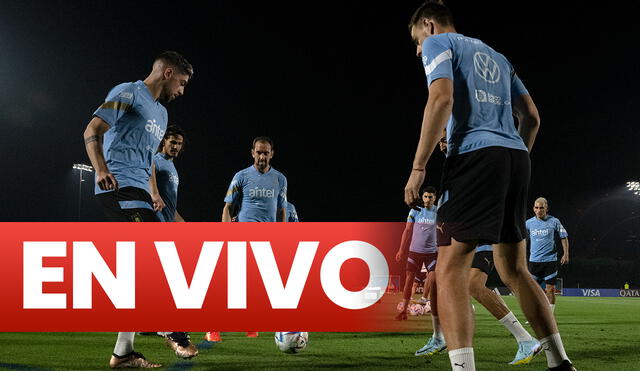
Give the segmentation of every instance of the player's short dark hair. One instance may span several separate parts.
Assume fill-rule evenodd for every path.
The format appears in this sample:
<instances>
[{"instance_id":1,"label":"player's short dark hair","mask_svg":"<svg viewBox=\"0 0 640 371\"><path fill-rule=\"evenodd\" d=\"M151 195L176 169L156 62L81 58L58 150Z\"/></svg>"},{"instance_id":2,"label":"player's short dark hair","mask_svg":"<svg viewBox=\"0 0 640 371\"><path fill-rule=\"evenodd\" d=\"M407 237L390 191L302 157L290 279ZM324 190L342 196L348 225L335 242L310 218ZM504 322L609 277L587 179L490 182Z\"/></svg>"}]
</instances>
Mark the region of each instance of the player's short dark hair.
<instances>
[{"instance_id":1,"label":"player's short dark hair","mask_svg":"<svg viewBox=\"0 0 640 371\"><path fill-rule=\"evenodd\" d=\"M186 132L180 126L173 124L168 126L165 132L164 136L159 145L157 152L161 152L166 140L167 139L172 136L174 136L174 137L178 135L182 136L183 140L183 145L180 151L181 154L184 150L187 140Z\"/></svg>"},{"instance_id":2,"label":"player's short dark hair","mask_svg":"<svg viewBox=\"0 0 640 371\"><path fill-rule=\"evenodd\" d=\"M192 65L180 54L174 51L164 51L159 55L155 58L154 62L160 60L168 64L177 69L178 72L184 74L188 75L190 79L193 77L194 71Z\"/></svg>"},{"instance_id":3,"label":"player's short dark hair","mask_svg":"<svg viewBox=\"0 0 640 371\"><path fill-rule=\"evenodd\" d=\"M444 5L443 1L439 0L428 0L420 6L414 13L409 24L409 30L420 23L422 19L426 18L431 19L444 26L451 26L454 24L453 20L453 16L449 8Z\"/></svg>"},{"instance_id":4,"label":"player's short dark hair","mask_svg":"<svg viewBox=\"0 0 640 371\"><path fill-rule=\"evenodd\" d=\"M252 149L254 149L256 144L256 143L261 142L268 143L271 147L272 151L274 148L274 144L272 139L266 136L257 136L253 141L252 145Z\"/></svg>"},{"instance_id":5,"label":"player's short dark hair","mask_svg":"<svg viewBox=\"0 0 640 371\"><path fill-rule=\"evenodd\" d=\"M421 191L420 194L423 195L425 193L431 193L436 194L437 191L435 187L431 186L424 186Z\"/></svg>"}]
</instances>

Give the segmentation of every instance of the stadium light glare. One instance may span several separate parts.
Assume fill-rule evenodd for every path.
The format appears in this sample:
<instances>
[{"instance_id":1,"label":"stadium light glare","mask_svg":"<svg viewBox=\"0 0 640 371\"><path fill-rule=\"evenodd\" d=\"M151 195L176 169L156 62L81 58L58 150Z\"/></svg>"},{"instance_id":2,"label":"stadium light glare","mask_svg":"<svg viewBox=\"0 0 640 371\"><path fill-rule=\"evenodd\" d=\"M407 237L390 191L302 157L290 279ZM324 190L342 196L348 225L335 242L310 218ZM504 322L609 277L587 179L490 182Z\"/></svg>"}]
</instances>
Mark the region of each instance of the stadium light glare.
<instances>
[{"instance_id":1,"label":"stadium light glare","mask_svg":"<svg viewBox=\"0 0 640 371\"><path fill-rule=\"evenodd\" d=\"M82 182L84 182L83 176L83 172L93 172L93 168L91 166L84 164L73 164L73 169L75 170L79 170L79 186L78 207L78 221L82 220L81 219L81 210L82 190Z\"/></svg>"},{"instance_id":2,"label":"stadium light glare","mask_svg":"<svg viewBox=\"0 0 640 371\"><path fill-rule=\"evenodd\" d=\"M636 181L628 181L626 185L627 189L635 195L640 196L640 182Z\"/></svg>"}]
</instances>

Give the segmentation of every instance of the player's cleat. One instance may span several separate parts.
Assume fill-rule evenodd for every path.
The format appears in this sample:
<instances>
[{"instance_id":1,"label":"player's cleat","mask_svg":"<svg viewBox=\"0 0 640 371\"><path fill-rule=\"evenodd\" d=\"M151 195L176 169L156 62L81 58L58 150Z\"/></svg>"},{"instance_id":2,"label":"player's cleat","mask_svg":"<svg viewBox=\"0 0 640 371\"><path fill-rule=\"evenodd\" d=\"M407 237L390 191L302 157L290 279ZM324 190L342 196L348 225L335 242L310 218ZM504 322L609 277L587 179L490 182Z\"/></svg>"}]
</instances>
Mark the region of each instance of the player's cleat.
<instances>
[{"instance_id":1,"label":"player's cleat","mask_svg":"<svg viewBox=\"0 0 640 371\"><path fill-rule=\"evenodd\" d=\"M189 337L185 332L172 332L165 337L167 344L171 349L175 351L176 356L185 359L190 359L198 355L198 349L190 342Z\"/></svg>"},{"instance_id":2,"label":"player's cleat","mask_svg":"<svg viewBox=\"0 0 640 371\"><path fill-rule=\"evenodd\" d=\"M259 333L257 332L247 332L246 335L246 337L255 338L257 338Z\"/></svg>"},{"instance_id":3,"label":"player's cleat","mask_svg":"<svg viewBox=\"0 0 640 371\"><path fill-rule=\"evenodd\" d=\"M542 345L535 339L528 341L518 342L518 350L514 360L508 364L515 365L521 365L528 364L542 349Z\"/></svg>"},{"instance_id":4,"label":"player's cleat","mask_svg":"<svg viewBox=\"0 0 640 371\"><path fill-rule=\"evenodd\" d=\"M407 320L408 318L407 312L405 311L403 311L394 317L394 320L399 321Z\"/></svg>"},{"instance_id":5,"label":"player's cleat","mask_svg":"<svg viewBox=\"0 0 640 371\"><path fill-rule=\"evenodd\" d=\"M552 368L548 368L549 371L577 371L575 367L567 360L564 360L560 365Z\"/></svg>"},{"instance_id":6,"label":"player's cleat","mask_svg":"<svg viewBox=\"0 0 640 371\"><path fill-rule=\"evenodd\" d=\"M204 338L206 341L215 342L221 342L222 340L219 332L215 331L217 332L208 332L206 333Z\"/></svg>"},{"instance_id":7,"label":"player's cleat","mask_svg":"<svg viewBox=\"0 0 640 371\"><path fill-rule=\"evenodd\" d=\"M156 332L139 332L136 334L143 336L163 336L161 335Z\"/></svg>"},{"instance_id":8,"label":"player's cleat","mask_svg":"<svg viewBox=\"0 0 640 371\"><path fill-rule=\"evenodd\" d=\"M430 300L424 297L422 297L416 301L418 303L423 305L427 304Z\"/></svg>"},{"instance_id":9,"label":"player's cleat","mask_svg":"<svg viewBox=\"0 0 640 371\"><path fill-rule=\"evenodd\" d=\"M140 353L133 351L123 356L118 356L114 353L112 356L109 363L109 367L113 369L120 368L158 368L163 366L160 364L152 363L146 360L144 356Z\"/></svg>"},{"instance_id":10,"label":"player's cleat","mask_svg":"<svg viewBox=\"0 0 640 371\"><path fill-rule=\"evenodd\" d=\"M433 337L431 337L425 346L424 346L415 352L415 356L432 356L437 354L443 351L447 348L446 343L444 340L437 339Z\"/></svg>"}]
</instances>

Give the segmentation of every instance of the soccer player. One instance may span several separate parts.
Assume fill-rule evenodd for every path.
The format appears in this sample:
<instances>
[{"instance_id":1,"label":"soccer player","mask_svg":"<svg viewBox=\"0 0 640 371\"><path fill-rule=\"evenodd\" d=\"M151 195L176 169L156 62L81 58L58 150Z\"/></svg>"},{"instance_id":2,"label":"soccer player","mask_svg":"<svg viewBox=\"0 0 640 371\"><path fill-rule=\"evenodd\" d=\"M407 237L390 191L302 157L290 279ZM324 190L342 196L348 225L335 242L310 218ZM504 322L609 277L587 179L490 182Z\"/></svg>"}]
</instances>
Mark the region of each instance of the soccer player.
<instances>
[{"instance_id":1,"label":"soccer player","mask_svg":"<svg viewBox=\"0 0 640 371\"><path fill-rule=\"evenodd\" d=\"M436 209L435 205L436 191L431 185L423 188L421 193L423 206L416 209L411 209L408 216L407 221L402 237L400 247L395 257L396 261L401 261L407 258L406 269L406 275L401 308L404 309L394 318L397 320L406 320L407 316L408 304L411 297L413 283L415 276L421 269L424 263L428 272L433 272L436 266L438 249L437 251L435 224L436 220Z\"/></svg>"},{"instance_id":2,"label":"soccer player","mask_svg":"<svg viewBox=\"0 0 640 371\"><path fill-rule=\"evenodd\" d=\"M154 60L151 73L142 81L123 83L116 86L108 93L105 101L94 113L84 132L85 147L89 158L96 172L95 177L96 183L95 194L109 221L138 222L159 221L154 212L162 209L164 203L160 196L156 185L153 161L154 154L167 128L167 111L160 102L169 102L184 94L184 89L193 74L193 68L184 57L174 51L168 51L161 54ZM134 351L134 340L135 332L120 332L109 364L110 368L156 368L162 365L147 361L142 354ZM174 346L186 345L182 343Z\"/></svg>"},{"instance_id":3,"label":"soccer player","mask_svg":"<svg viewBox=\"0 0 640 371\"><path fill-rule=\"evenodd\" d=\"M526 228L530 243L529 271L535 280L541 285L546 285L544 289L550 304L551 312L554 312L556 299L555 294L555 286L558 273L557 260L557 254L555 246L555 241L556 237L560 238L563 249L563 254L560 260L560 265L569 264L569 249L568 234L558 219L548 214L548 202L544 197L538 197L534 203L534 209L535 216L526 221Z\"/></svg>"},{"instance_id":4,"label":"soccer player","mask_svg":"<svg viewBox=\"0 0 640 371\"><path fill-rule=\"evenodd\" d=\"M179 179L178 173L173 160L180 155L184 147L186 136L183 129L176 125L171 125L167 129L158 151L154 158L157 185L159 193L165 204L164 208L156 213L159 220L163 222L184 222L184 220L177 210L178 191Z\"/></svg>"},{"instance_id":5,"label":"soccer player","mask_svg":"<svg viewBox=\"0 0 640 371\"><path fill-rule=\"evenodd\" d=\"M424 114L420 138L409 179L405 188L405 202L412 207L420 202L419 189L425 179L425 167L448 121L447 133L448 153L445 161L437 220L439 253L436 274L438 303L442 327L447 339L451 366L455 370L476 370L473 349L473 320L468 292L470 269L476 246L488 243L495 244L493 254L496 267L502 279L516 295L525 314L545 349L549 368L553 370L569 370L573 369L564 349L558 329L545 297L527 271L524 222L530 169L530 162L527 150L531 150L539 127L539 115L531 97L506 58L481 41L456 33L451 12L439 1L428 1L417 9L409 23L411 35L417 46L417 54L422 60L427 79L429 95ZM513 115L519 119L519 127L515 127Z\"/></svg>"},{"instance_id":6,"label":"soccer player","mask_svg":"<svg viewBox=\"0 0 640 371\"><path fill-rule=\"evenodd\" d=\"M232 180L224 200L225 204L222 215L222 222L231 222L233 211L239 207L237 218L238 222L275 222L279 220L287 221L287 179L283 174L271 167L270 162L274 154L273 142L269 137L261 136L253 140L251 152L254 162L251 166L236 173ZM205 341L221 341L219 332L215 331L205 333ZM247 332L247 337L258 337L258 332Z\"/></svg>"},{"instance_id":7,"label":"soccer player","mask_svg":"<svg viewBox=\"0 0 640 371\"><path fill-rule=\"evenodd\" d=\"M292 203L287 201L286 208L287 222L299 222L299 218L295 207Z\"/></svg>"}]
</instances>

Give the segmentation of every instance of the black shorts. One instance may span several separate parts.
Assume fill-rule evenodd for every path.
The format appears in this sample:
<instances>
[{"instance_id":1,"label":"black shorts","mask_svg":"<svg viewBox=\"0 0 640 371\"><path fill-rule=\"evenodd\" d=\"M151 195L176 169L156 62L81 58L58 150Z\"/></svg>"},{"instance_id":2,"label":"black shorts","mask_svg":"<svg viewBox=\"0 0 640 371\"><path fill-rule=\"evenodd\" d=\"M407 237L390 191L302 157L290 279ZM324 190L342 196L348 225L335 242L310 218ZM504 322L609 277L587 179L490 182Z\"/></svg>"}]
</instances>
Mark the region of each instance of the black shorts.
<instances>
[{"instance_id":1,"label":"black shorts","mask_svg":"<svg viewBox=\"0 0 640 371\"><path fill-rule=\"evenodd\" d=\"M435 270L437 259L437 253L425 254L418 253L409 251L407 259L406 270L408 272L414 272L412 273L421 272L423 263L429 273Z\"/></svg>"},{"instance_id":2,"label":"black shorts","mask_svg":"<svg viewBox=\"0 0 640 371\"><path fill-rule=\"evenodd\" d=\"M421 285L423 284L427 277L427 274L428 272L421 271L416 273L415 272L414 281L415 282Z\"/></svg>"},{"instance_id":3,"label":"black shorts","mask_svg":"<svg viewBox=\"0 0 640 371\"><path fill-rule=\"evenodd\" d=\"M152 201L149 193L142 189L135 187L124 187L115 191L98 194L96 196L106 215L107 221L116 222L158 222L159 220L152 208Z\"/></svg>"},{"instance_id":4,"label":"black shorts","mask_svg":"<svg viewBox=\"0 0 640 371\"><path fill-rule=\"evenodd\" d=\"M449 157L445 160L437 218L437 234L439 246L451 245L451 238L461 242L469 242L476 241L480 244L509 243L519 242L525 238L526 203L530 176L530 162L528 152L502 147L489 147Z\"/></svg>"},{"instance_id":5,"label":"black shorts","mask_svg":"<svg viewBox=\"0 0 640 371\"><path fill-rule=\"evenodd\" d=\"M558 273L557 265L557 261L551 261L549 262L529 262L529 271L533 278L540 284L544 282L550 285L555 285Z\"/></svg>"},{"instance_id":6,"label":"black shorts","mask_svg":"<svg viewBox=\"0 0 640 371\"><path fill-rule=\"evenodd\" d=\"M476 268L480 270L486 274L489 275L494 268L493 254L492 251L479 251L474 254L473 262L472 263L471 268Z\"/></svg>"}]
</instances>

